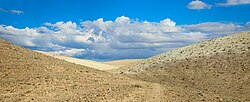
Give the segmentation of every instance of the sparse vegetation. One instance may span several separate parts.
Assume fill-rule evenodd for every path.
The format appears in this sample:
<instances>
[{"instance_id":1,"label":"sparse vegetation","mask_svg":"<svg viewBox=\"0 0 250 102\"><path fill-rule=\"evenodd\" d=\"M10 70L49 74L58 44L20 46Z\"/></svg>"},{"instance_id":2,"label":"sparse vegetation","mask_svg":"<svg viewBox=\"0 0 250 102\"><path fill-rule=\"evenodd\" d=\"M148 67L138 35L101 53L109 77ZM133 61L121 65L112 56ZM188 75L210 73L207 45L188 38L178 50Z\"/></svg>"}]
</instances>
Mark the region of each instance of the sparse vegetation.
<instances>
[{"instance_id":1,"label":"sparse vegetation","mask_svg":"<svg viewBox=\"0 0 250 102\"><path fill-rule=\"evenodd\" d=\"M143 86L136 84L131 86L134 86L132 87L140 88Z\"/></svg>"}]
</instances>

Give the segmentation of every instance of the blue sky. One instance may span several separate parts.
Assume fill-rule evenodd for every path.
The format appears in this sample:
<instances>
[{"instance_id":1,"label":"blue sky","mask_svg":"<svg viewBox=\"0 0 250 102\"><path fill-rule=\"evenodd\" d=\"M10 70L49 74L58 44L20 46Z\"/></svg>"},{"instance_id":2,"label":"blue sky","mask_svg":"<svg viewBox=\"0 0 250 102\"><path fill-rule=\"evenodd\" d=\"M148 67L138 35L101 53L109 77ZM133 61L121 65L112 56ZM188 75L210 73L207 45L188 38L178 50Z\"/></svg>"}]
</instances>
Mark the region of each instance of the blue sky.
<instances>
[{"instance_id":1,"label":"blue sky","mask_svg":"<svg viewBox=\"0 0 250 102\"><path fill-rule=\"evenodd\" d=\"M242 5L227 7L213 7L212 9L200 10L193 10L187 9L187 4L192 1L190 0L131 0L0 0L0 7L6 9L10 9L23 10L24 14L16 16L16 15L0 12L0 24L12 25L16 27L37 27L42 25L46 22L54 23L60 21L69 21L78 22L88 20L95 20L99 18L103 18L106 20L114 20L120 16L127 16L131 18L156 22L166 18L170 18L179 24L192 24L204 22L213 22L218 21L235 22L242 23L250 21L250 11L249 13L250 5ZM213 4L221 2L225 2L222 0L202 0L208 4Z\"/></svg>"},{"instance_id":2,"label":"blue sky","mask_svg":"<svg viewBox=\"0 0 250 102\"><path fill-rule=\"evenodd\" d=\"M0 0L0 38L7 40L30 49L47 51L63 55L82 58L105 61L106 60L140 58L145 58L186 45L200 41L234 33L249 30L250 28L250 0Z\"/></svg>"}]
</instances>

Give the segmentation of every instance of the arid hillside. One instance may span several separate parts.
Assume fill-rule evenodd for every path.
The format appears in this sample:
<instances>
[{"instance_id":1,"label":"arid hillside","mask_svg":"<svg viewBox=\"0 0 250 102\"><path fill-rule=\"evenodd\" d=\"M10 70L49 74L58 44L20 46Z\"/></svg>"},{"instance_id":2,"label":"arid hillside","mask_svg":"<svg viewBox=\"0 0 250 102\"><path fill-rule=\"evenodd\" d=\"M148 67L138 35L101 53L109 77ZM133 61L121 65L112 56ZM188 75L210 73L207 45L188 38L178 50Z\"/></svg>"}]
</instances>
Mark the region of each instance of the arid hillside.
<instances>
[{"instance_id":1,"label":"arid hillside","mask_svg":"<svg viewBox=\"0 0 250 102\"><path fill-rule=\"evenodd\" d=\"M189 88L196 90L198 90L202 93L213 94L217 94L223 97L223 100L235 101L239 100L244 101L250 101L250 32L242 32L244 33L235 34L201 42L177 49L155 56L145 60L138 64L137 65L127 66L112 72L123 75L133 78L150 82L158 83L163 85L172 86L176 86L188 89Z\"/></svg>"},{"instance_id":2,"label":"arid hillside","mask_svg":"<svg viewBox=\"0 0 250 102\"><path fill-rule=\"evenodd\" d=\"M200 93L199 91L183 89L183 88L175 86L167 86L155 83L151 83L115 75L102 71L71 63L63 60L58 59L17 46L6 41L0 39L0 81L1 79L0 88L0 101L3 102L28 101L35 101L39 102L50 101L66 101L101 102L145 102L155 102L178 101L190 101L190 102L203 100L210 101L216 101L221 100L220 96L216 95L205 94L205 92L202 97L196 93Z\"/></svg>"}]
</instances>

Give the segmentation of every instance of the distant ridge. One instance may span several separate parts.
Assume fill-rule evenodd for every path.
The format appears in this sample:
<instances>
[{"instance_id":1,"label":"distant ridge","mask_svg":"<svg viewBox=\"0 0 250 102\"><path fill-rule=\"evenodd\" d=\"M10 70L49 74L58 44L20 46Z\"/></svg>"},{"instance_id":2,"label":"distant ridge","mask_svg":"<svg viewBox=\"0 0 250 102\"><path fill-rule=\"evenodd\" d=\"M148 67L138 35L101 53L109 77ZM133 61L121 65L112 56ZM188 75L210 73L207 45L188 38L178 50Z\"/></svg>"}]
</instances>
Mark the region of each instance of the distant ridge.
<instances>
[{"instance_id":1,"label":"distant ridge","mask_svg":"<svg viewBox=\"0 0 250 102\"><path fill-rule=\"evenodd\" d=\"M70 62L81 65L86 66L92 68L94 68L100 70L107 70L116 69L120 67L108 64L103 63L90 60L81 59L70 57L63 56L57 55L47 52L39 51L35 51L49 56L53 56L52 57L64 60Z\"/></svg>"}]
</instances>

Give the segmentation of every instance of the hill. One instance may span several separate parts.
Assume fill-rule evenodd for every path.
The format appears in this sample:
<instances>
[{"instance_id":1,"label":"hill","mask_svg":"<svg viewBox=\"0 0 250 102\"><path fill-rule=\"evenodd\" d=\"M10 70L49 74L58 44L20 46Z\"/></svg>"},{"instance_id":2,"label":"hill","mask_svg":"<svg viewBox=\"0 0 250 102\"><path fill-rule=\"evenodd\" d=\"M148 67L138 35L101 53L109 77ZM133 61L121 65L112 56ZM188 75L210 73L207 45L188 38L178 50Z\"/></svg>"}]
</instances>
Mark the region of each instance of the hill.
<instances>
[{"instance_id":1,"label":"hill","mask_svg":"<svg viewBox=\"0 0 250 102\"><path fill-rule=\"evenodd\" d=\"M51 56L55 58L64 60L70 62L81 65L96 69L101 70L112 70L117 69L124 66L127 66L139 63L139 62L143 60L141 59L133 59L117 60L103 62L99 62L91 60L82 59L70 57L57 55L49 52L40 51L36 50L33 51L38 52L46 55Z\"/></svg>"},{"instance_id":2,"label":"hill","mask_svg":"<svg viewBox=\"0 0 250 102\"><path fill-rule=\"evenodd\" d=\"M160 84L170 86L178 86L187 89L199 90L202 93L213 94L217 94L225 100L241 100L250 101L250 32L242 32L244 33L235 34L227 36L217 38L210 40L204 41L194 44L170 51L150 58L145 60L138 64L121 68L113 71L114 73L124 75L133 78L141 80Z\"/></svg>"},{"instance_id":3,"label":"hill","mask_svg":"<svg viewBox=\"0 0 250 102\"><path fill-rule=\"evenodd\" d=\"M104 62L102 63L106 64L118 67L118 68L126 66L128 66L132 65L137 64L143 60L144 59L125 59L123 60L116 60Z\"/></svg>"},{"instance_id":4,"label":"hill","mask_svg":"<svg viewBox=\"0 0 250 102\"><path fill-rule=\"evenodd\" d=\"M116 66L111 64L107 64L103 63L90 60L81 59L69 57L63 56L58 55L47 52L39 51L35 51L49 56L51 56L55 58L64 60L70 62L81 65L86 66L92 68L94 68L100 70L107 70L116 69L120 67L118 66Z\"/></svg>"}]
</instances>

